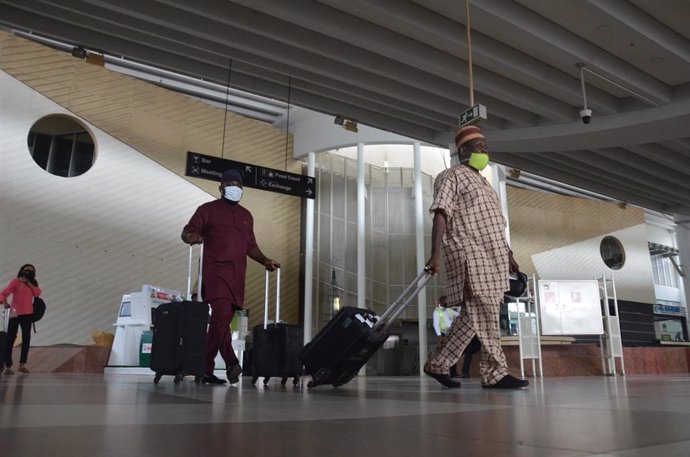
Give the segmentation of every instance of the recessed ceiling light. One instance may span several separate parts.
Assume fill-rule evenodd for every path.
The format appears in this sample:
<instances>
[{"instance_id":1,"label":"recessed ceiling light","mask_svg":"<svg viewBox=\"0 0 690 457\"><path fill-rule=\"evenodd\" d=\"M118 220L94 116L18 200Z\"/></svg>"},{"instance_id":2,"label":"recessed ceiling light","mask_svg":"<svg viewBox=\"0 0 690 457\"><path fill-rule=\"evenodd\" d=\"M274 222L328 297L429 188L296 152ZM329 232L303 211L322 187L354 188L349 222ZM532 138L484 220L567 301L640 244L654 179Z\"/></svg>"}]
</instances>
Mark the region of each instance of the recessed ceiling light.
<instances>
[{"instance_id":1,"label":"recessed ceiling light","mask_svg":"<svg viewBox=\"0 0 690 457\"><path fill-rule=\"evenodd\" d=\"M597 30L603 32L608 31L610 30L610 26L606 24L602 24L598 26L597 25Z\"/></svg>"}]
</instances>

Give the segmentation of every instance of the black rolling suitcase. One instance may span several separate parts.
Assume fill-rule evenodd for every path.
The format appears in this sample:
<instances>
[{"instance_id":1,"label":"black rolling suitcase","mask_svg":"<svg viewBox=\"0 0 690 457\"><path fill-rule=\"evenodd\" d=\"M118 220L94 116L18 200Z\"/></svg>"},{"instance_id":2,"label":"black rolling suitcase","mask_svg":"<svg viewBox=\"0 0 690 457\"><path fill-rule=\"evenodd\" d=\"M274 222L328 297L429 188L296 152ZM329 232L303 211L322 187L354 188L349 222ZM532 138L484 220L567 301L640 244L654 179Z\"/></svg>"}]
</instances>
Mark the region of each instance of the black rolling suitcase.
<instances>
[{"instance_id":1,"label":"black rolling suitcase","mask_svg":"<svg viewBox=\"0 0 690 457\"><path fill-rule=\"evenodd\" d=\"M178 383L187 375L194 375L196 384L200 383L205 372L206 360L207 330L209 315L209 307L207 303L200 301L182 301L162 304L152 310L153 335L150 364L151 369L155 372L154 383L158 383L163 375L169 375L174 376L174 383ZM191 296L192 247L190 247L187 298ZM199 292L202 284L201 280L202 272L200 266L199 271ZM203 259L203 245L200 256L200 265Z\"/></svg>"},{"instance_id":2,"label":"black rolling suitcase","mask_svg":"<svg viewBox=\"0 0 690 457\"><path fill-rule=\"evenodd\" d=\"M280 269L277 270L276 316L275 323L268 324L267 318L268 314L268 294L269 274L266 270L264 324L253 327L251 356L252 364L252 384L255 384L259 377L264 377L263 384L267 384L271 377L281 377L281 385L285 385L288 378L293 378L293 385L298 385L303 370L299 355L303 347L303 331L301 327L280 322Z\"/></svg>"},{"instance_id":3,"label":"black rolling suitcase","mask_svg":"<svg viewBox=\"0 0 690 457\"><path fill-rule=\"evenodd\" d=\"M336 387L349 382L388 338L391 325L421 291L432 276L422 271L397 300L380 317L370 310L351 307L343 307L316 336L304 348L300 355L307 374L311 375L312 379L308 384L309 388L324 384L331 384Z\"/></svg>"}]
</instances>

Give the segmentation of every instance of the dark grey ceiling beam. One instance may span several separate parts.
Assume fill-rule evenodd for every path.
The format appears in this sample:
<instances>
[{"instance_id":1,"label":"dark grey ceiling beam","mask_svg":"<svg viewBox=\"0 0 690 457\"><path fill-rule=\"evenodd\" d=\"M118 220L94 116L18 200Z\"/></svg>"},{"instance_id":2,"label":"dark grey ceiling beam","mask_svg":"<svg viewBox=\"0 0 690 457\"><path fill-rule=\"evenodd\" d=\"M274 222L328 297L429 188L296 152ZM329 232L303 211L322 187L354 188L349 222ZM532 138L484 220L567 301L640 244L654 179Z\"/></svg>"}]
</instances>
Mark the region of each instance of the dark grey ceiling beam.
<instances>
[{"instance_id":1,"label":"dark grey ceiling beam","mask_svg":"<svg viewBox=\"0 0 690 457\"><path fill-rule=\"evenodd\" d=\"M591 124L585 125L580 122L531 128L504 130L489 133L491 142L497 150L509 152L520 152L557 151L587 149L597 149L613 147L625 147L629 145L666 141L688 137L688 125L690 125L690 96L659 107L617 115L593 118Z\"/></svg>"},{"instance_id":2,"label":"dark grey ceiling beam","mask_svg":"<svg viewBox=\"0 0 690 457\"><path fill-rule=\"evenodd\" d=\"M538 153L534 156L541 158L541 162L552 166L570 174L582 174L582 169L587 168L587 178L610 184L617 189L637 195L650 200L654 200L682 206L690 206L690 196L679 195L661 190L652 183L646 180L642 181L635 179L635 173L628 175L625 171L613 170L609 168L602 168L588 160L577 160L582 151L574 151L570 154L560 153Z\"/></svg>"},{"instance_id":3,"label":"dark grey ceiling beam","mask_svg":"<svg viewBox=\"0 0 690 457\"><path fill-rule=\"evenodd\" d=\"M464 17L457 21L434 12L412 2L405 2L397 0L351 0L344 2L340 0L319 0L320 2L428 45L440 50L458 59L467 60L466 27L460 22ZM472 52L475 71L482 70L474 76L479 82L485 72L493 73L518 82L523 85L557 99L571 106L579 106L582 102L582 97L579 78L576 77L577 70L574 66L570 73L564 72L512 47L508 46L477 31L472 31ZM592 109L603 114L612 114L619 111L619 103L617 98L593 86L587 86L588 102ZM464 16L464 8L457 8L462 11Z\"/></svg>"},{"instance_id":4,"label":"dark grey ceiling beam","mask_svg":"<svg viewBox=\"0 0 690 457\"><path fill-rule=\"evenodd\" d=\"M683 36L672 30L632 4L628 2L623 2L619 0L587 0L597 8L607 13L612 19L626 24L629 28L637 33L642 35L652 42L656 43L671 53L690 64L690 42ZM657 7L664 7L661 4Z\"/></svg>"},{"instance_id":5,"label":"dark grey ceiling beam","mask_svg":"<svg viewBox=\"0 0 690 457\"><path fill-rule=\"evenodd\" d=\"M73 0L66 0L58 2L40 2L46 4L39 13L45 14L55 12L61 19L94 31L106 31L113 36L136 38L143 44L154 46L153 37L171 42L178 54L184 52L191 57L198 53L211 52L218 54L220 63L227 56L261 67L282 70L286 77L291 76L295 79L304 79L327 88L339 87L365 99L377 98L383 103L381 93L388 93L388 103L392 106L419 116L423 113L434 113L425 106L431 106L434 102L444 105L447 115L438 114L434 120L444 123L456 117L458 104L428 93L416 92L411 88L411 98L414 102L415 94L419 94L417 102L425 105L419 107L398 99L395 90L405 90L401 87L395 87L392 81L380 80L377 85L370 74L361 78L373 83L373 90L365 91L343 82L338 78L328 78L292 65L274 61L231 46L227 44L207 40L164 25L148 24L142 19L133 18L117 12L107 11ZM16 7L28 8L34 2L28 0L15 2ZM50 10L49 3L58 8L70 7L71 15L67 12L59 13L54 9ZM213 32L226 36L231 32L224 27ZM255 41L255 37L250 36L238 41ZM101 22L106 20L104 13L107 13L108 27ZM159 40L158 48L164 47ZM327 65L325 60L319 64ZM407 105L407 109L399 107ZM32 9L38 13L38 8ZM390 103L395 100L395 105Z\"/></svg>"},{"instance_id":6,"label":"dark grey ceiling beam","mask_svg":"<svg viewBox=\"0 0 690 457\"><path fill-rule=\"evenodd\" d=\"M144 62L156 62L160 67L185 74L222 81L227 77L227 68L200 60L192 59L113 37L94 35L90 35L96 49L101 49L105 46L115 49L115 53L121 52L134 60ZM292 103L322 112L348 112L354 118L367 118L371 126L412 137L427 142L432 141L434 131L420 126L419 124L391 118L365 108L341 102L336 98L331 99L306 92L298 88L293 88L291 95ZM231 86L269 97L287 99L287 78L281 75L284 83L280 84L246 75L237 70L232 73ZM46 30L46 22L50 22L50 28L58 38L76 43L84 36L72 27L41 16L32 15L22 18L22 22L28 29ZM2 21L12 25L18 11L8 7L3 7Z\"/></svg>"},{"instance_id":7,"label":"dark grey ceiling beam","mask_svg":"<svg viewBox=\"0 0 690 457\"><path fill-rule=\"evenodd\" d=\"M684 139L680 139L669 141L663 141L659 143L663 146L681 155L687 159L685 160L690 160L690 139L682 138Z\"/></svg>"},{"instance_id":8,"label":"dark grey ceiling beam","mask_svg":"<svg viewBox=\"0 0 690 457\"><path fill-rule=\"evenodd\" d=\"M687 176L690 176L690 157L663 146L657 143L652 144L636 145L632 145L622 148L654 162L664 165L664 166L682 173Z\"/></svg>"},{"instance_id":9,"label":"dark grey ceiling beam","mask_svg":"<svg viewBox=\"0 0 690 457\"><path fill-rule=\"evenodd\" d=\"M174 53L184 52L185 55L194 55L196 60L203 60L210 64L220 67L227 66L228 58L223 54L227 53L234 57L238 52L241 57L245 57L243 52L224 47L213 51L197 49L189 49L188 44L172 43L136 32L130 32L129 38L135 38L134 42L119 39L114 37L125 35L117 27L109 23L100 22L95 18L73 16L71 23L77 26L86 25L90 27L89 34L92 46L97 49L103 49L103 46L109 46L117 53L126 54L131 46L144 46L140 43L147 42L147 46ZM367 93L362 96L347 94L335 89L298 80L294 80L294 85L308 92L322 95L328 98L347 98L358 105L374 111L383 112L392 118L396 118L434 130L450 128L457 120L453 117L447 116L441 121L436 120L442 116L435 113L429 113L423 109L410 106L405 110L401 110L400 106L406 104L391 100L387 103L378 102L382 97L374 93ZM287 76L239 61L234 61L232 72L238 72L287 85ZM21 4L31 6L32 0L27 0ZM436 119L428 119L423 116L432 114ZM43 13L50 13L50 7L47 6ZM225 85L226 81L220 79L217 83ZM288 97L286 88L282 98ZM333 86L339 86L335 80ZM226 73L222 79L228 78ZM111 36L104 35L107 31ZM115 47L118 42L121 44ZM136 41L138 35L140 39Z\"/></svg>"},{"instance_id":10,"label":"dark grey ceiling beam","mask_svg":"<svg viewBox=\"0 0 690 457\"><path fill-rule=\"evenodd\" d=\"M685 180L668 180L656 173L646 173L645 165L650 165L649 161L643 160L639 157L620 149L611 149L609 150L580 150L560 153L574 158L586 165L595 166L603 170L607 170L612 174L627 177L632 182L639 182L642 186L650 184L657 188L662 187L673 194L680 195L687 193Z\"/></svg>"},{"instance_id":11,"label":"dark grey ceiling beam","mask_svg":"<svg viewBox=\"0 0 690 457\"><path fill-rule=\"evenodd\" d=\"M432 74L354 47L350 53L348 45L305 29L295 30L285 22L231 3L208 2L204 3L173 2L182 9L131 0L117 0L110 2L87 0L91 3L206 39L227 44L269 58L274 61L286 63L324 75L384 93L393 93L398 97L412 98L416 93L423 94L422 100L414 100L419 106L435 108L440 98L455 106L454 113L459 114L469 106L469 97L465 88ZM504 102L490 95L478 93L477 98L491 107L494 115L520 126L528 126L538 124L539 116L525 109ZM275 33L280 29L285 35L279 40L266 37L266 32L259 34L252 30L271 30ZM319 46L320 54L305 50L312 42L329 42L331 46ZM304 48L284 43L288 39L293 43L298 42ZM333 60L334 49L338 50L338 60ZM191 21L190 14L197 14Z\"/></svg>"},{"instance_id":12,"label":"dark grey ceiling beam","mask_svg":"<svg viewBox=\"0 0 690 457\"><path fill-rule=\"evenodd\" d=\"M577 187L585 189L625 202L637 205L642 207L664 212L676 212L682 214L690 214L690 208L678 206L669 205L657 200L648 199L637 195L628 193L599 181L595 181L584 176L566 173L551 165L541 163L540 161L532 158L528 155L519 155L512 153L492 154L492 160L527 171L534 174L556 180Z\"/></svg>"},{"instance_id":13,"label":"dark grey ceiling beam","mask_svg":"<svg viewBox=\"0 0 690 457\"><path fill-rule=\"evenodd\" d=\"M620 148L609 148L607 149L599 149L591 152L597 156L606 158L614 162L611 166L615 167L617 166L619 170L623 167L628 167L637 171L638 176L638 180L646 179L647 182L652 182L656 183L657 187L663 187L668 190L672 188L679 193L690 194L690 181L686 175L652 160L647 159L630 151Z\"/></svg>"},{"instance_id":14,"label":"dark grey ceiling beam","mask_svg":"<svg viewBox=\"0 0 690 457\"><path fill-rule=\"evenodd\" d=\"M660 104L664 104L671 101L672 90L669 86L645 73L634 66L590 43L571 32L550 21L513 1L499 0L484 0L472 3L472 7L501 20L501 24L496 27L507 27L522 35L515 41L526 40L539 41L544 48L551 47L554 54L560 54L559 60L564 60L563 55L571 56L573 66L578 62L584 62L589 68L600 71L606 75Z\"/></svg>"},{"instance_id":15,"label":"dark grey ceiling beam","mask_svg":"<svg viewBox=\"0 0 690 457\"><path fill-rule=\"evenodd\" d=\"M464 90L470 86L466 66L466 61L403 35L393 33L387 29L311 0L267 0L259 2L252 0L231 0L236 3L283 21L299 26L289 37L293 45L317 53L347 60L353 66L359 61L371 61L370 53L376 54L380 65L385 65L391 60L442 78L453 83L462 85ZM576 116L571 106L554 98L479 67L475 67L474 82L475 90L550 119L569 121ZM285 36L284 30L269 22L263 26L259 25L251 30L271 37ZM329 38L313 40L313 31ZM159 0L171 5L183 3L175 0ZM385 71L385 75L392 78L397 69L390 66L392 73ZM208 12L217 16L222 9L212 10L208 8ZM342 50L334 54L333 49L337 42ZM303 37L299 29L309 30ZM358 30L353 35L352 30Z\"/></svg>"}]
</instances>

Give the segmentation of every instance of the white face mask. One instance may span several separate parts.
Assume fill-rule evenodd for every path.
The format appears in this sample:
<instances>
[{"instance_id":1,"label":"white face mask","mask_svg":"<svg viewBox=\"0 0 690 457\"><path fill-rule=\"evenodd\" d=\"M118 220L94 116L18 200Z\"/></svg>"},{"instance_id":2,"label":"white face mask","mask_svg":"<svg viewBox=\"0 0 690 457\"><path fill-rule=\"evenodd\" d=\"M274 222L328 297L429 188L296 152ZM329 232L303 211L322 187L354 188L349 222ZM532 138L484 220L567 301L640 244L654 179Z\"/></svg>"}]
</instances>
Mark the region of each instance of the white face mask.
<instances>
[{"instance_id":1,"label":"white face mask","mask_svg":"<svg viewBox=\"0 0 690 457\"><path fill-rule=\"evenodd\" d=\"M224 198L230 201L235 202L239 202L241 198L243 193L243 189L238 186L233 185L224 187Z\"/></svg>"}]
</instances>

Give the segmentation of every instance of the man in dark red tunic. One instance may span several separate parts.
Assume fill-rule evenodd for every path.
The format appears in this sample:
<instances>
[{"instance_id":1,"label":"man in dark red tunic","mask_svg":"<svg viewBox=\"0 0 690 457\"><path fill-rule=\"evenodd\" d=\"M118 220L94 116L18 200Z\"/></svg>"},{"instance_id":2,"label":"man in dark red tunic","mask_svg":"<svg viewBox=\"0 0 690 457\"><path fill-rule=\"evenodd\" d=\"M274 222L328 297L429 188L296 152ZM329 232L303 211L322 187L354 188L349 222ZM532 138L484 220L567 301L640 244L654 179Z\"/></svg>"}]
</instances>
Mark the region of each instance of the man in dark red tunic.
<instances>
[{"instance_id":1,"label":"man in dark red tunic","mask_svg":"<svg viewBox=\"0 0 690 457\"><path fill-rule=\"evenodd\" d=\"M221 198L201 205L184 228L182 234L183 242L190 244L204 244L202 298L211 305L211 316L207 340L207 359L206 374L203 379L204 383L221 384L227 382L213 375L215 355L219 352L226 363L228 382L237 383L242 370L231 345L232 341L230 326L235 310L243 308L247 256L260 263L269 271L274 271L280 265L262 253L256 242L253 230L253 218L250 212L239 204L242 194L242 176L240 170L232 169L223 173L220 186Z\"/></svg>"}]
</instances>

